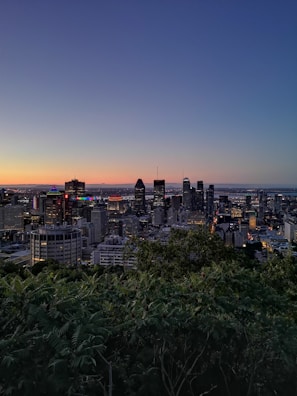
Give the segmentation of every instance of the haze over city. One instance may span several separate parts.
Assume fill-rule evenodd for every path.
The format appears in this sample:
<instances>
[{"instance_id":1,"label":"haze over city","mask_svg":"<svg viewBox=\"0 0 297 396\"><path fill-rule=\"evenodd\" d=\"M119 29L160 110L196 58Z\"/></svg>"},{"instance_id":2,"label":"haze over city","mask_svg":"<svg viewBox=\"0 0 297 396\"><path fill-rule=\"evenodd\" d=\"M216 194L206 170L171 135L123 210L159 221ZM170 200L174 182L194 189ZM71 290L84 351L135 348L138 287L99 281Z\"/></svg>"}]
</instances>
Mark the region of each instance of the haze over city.
<instances>
[{"instance_id":1,"label":"haze over city","mask_svg":"<svg viewBox=\"0 0 297 396\"><path fill-rule=\"evenodd\" d=\"M49 2L3 0L0 5L0 104L1 160L0 185L35 183L61 184L75 177L89 184L112 183L134 183L140 176L146 184L159 177L169 182L179 182L186 176L193 182L202 179L209 183L284 184L297 185L296 160L297 135L296 131L297 119L297 3L292 0L282 2L274 0L252 1L136 1L63 1L53 0Z\"/></svg>"}]
</instances>

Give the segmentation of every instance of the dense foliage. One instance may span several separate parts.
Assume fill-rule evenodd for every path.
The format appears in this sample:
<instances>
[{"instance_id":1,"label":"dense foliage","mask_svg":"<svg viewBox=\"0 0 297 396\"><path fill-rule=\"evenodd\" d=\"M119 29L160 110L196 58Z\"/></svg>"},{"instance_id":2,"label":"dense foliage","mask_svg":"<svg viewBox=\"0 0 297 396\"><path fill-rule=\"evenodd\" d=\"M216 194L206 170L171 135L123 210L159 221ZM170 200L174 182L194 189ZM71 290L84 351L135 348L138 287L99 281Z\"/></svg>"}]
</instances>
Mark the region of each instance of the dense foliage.
<instances>
[{"instance_id":1,"label":"dense foliage","mask_svg":"<svg viewBox=\"0 0 297 396\"><path fill-rule=\"evenodd\" d=\"M168 245L157 242L142 242L138 247L139 270L124 272L120 270L104 272L100 269L63 269L53 263L33 271L21 270L11 265L1 267L0 290L1 303L0 322L0 395L160 395L176 396L191 395L250 395L297 395L297 311L296 306L297 278L296 263L292 258L276 259L258 268L251 264L248 259L223 246L222 242L214 236L200 230L186 233L178 231L173 233Z\"/></svg>"}]
</instances>

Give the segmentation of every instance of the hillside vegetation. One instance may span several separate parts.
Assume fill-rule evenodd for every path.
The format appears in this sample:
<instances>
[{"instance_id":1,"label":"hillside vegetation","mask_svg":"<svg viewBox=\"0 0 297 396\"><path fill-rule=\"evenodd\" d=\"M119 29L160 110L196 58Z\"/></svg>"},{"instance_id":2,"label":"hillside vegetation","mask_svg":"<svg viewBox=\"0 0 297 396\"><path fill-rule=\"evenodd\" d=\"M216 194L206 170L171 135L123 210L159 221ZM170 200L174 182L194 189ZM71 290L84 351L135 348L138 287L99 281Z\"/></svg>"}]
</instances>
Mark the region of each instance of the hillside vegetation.
<instances>
[{"instance_id":1,"label":"hillside vegetation","mask_svg":"<svg viewBox=\"0 0 297 396\"><path fill-rule=\"evenodd\" d=\"M168 244L143 241L137 248L139 265L137 270L113 269L105 272L100 268L71 269L62 268L53 263L27 270L2 263L0 283L0 395L91 395L196 396L283 395L297 395L297 308L296 304L297 288L296 263L293 258L275 259L260 266L247 257L223 246L220 239L201 230L187 232L175 231Z\"/></svg>"}]
</instances>

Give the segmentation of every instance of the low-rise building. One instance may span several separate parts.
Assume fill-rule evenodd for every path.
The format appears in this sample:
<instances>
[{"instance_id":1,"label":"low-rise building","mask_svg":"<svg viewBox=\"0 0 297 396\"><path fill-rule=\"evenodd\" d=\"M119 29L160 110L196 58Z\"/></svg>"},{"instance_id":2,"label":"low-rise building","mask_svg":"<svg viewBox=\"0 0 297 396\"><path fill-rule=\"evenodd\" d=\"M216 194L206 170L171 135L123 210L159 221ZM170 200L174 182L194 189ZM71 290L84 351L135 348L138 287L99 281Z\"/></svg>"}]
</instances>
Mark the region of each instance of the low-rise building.
<instances>
[{"instance_id":1,"label":"low-rise building","mask_svg":"<svg viewBox=\"0 0 297 396\"><path fill-rule=\"evenodd\" d=\"M118 236L111 236L106 238L104 242L99 244L97 248L92 252L91 257L91 265L100 265L105 267L112 266L122 266L128 268L134 268L136 265L136 259L135 255L130 256L126 254L125 248L127 240Z\"/></svg>"}]
</instances>

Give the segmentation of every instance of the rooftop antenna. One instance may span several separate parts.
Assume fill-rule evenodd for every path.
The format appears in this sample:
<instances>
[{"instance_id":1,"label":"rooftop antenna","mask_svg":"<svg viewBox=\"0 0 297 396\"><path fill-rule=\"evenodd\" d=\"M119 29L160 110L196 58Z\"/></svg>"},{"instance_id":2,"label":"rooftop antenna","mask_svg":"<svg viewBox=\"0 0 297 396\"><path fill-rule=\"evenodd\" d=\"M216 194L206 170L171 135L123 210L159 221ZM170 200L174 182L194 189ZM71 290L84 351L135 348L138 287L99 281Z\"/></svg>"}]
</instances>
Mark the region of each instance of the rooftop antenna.
<instances>
[{"instance_id":1,"label":"rooftop antenna","mask_svg":"<svg viewBox=\"0 0 297 396\"><path fill-rule=\"evenodd\" d=\"M157 167L157 181L158 179L158 165Z\"/></svg>"}]
</instances>

